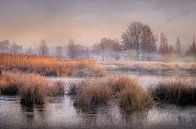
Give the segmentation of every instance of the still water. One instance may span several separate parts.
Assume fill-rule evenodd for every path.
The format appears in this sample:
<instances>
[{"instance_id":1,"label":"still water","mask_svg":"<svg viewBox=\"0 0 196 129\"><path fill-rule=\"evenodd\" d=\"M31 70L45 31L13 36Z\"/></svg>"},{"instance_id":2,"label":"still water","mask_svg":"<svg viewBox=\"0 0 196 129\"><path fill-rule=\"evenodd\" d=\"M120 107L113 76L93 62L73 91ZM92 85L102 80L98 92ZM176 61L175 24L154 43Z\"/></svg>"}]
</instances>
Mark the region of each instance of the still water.
<instances>
[{"instance_id":1,"label":"still water","mask_svg":"<svg viewBox=\"0 0 196 129\"><path fill-rule=\"evenodd\" d=\"M129 112L125 112L119 108L118 104L115 100L111 102L108 106L99 107L90 111L85 112L78 109L73 106L73 98L67 97L69 96L51 98L47 98L47 102L41 107L28 108L20 105L20 97L18 96L8 97L10 96L0 96L0 129L131 129L192 129L196 128L196 107L192 106L186 107L178 107L171 105L154 106L148 109ZM137 79L141 83L143 87L149 87L161 81L167 81L172 79L181 78L186 81L191 81L196 79L193 77L181 77L151 76L135 75L131 74L130 76ZM50 81L60 80L66 83L74 81L75 82L85 80L80 78L71 78L67 79L61 78L48 78L49 82Z\"/></svg>"}]
</instances>

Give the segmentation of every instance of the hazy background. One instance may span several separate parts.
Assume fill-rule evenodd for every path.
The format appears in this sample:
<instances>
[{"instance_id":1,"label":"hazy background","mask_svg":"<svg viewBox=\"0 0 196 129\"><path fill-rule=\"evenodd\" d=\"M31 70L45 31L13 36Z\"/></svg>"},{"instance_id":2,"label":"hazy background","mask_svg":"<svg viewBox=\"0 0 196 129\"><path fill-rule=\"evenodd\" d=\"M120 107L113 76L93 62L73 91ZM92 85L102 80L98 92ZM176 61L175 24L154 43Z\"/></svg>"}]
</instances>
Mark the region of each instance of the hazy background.
<instances>
[{"instance_id":1,"label":"hazy background","mask_svg":"<svg viewBox=\"0 0 196 129\"><path fill-rule=\"evenodd\" d=\"M8 40L17 42L19 44L27 46L32 45L37 46L40 42L41 39L45 39L50 46L61 45L65 44L71 37L78 43L89 45L99 42L102 37L106 37L119 39L129 23L132 21L138 20L151 26L155 34L158 34L163 31L167 36L171 44L175 44L176 36L180 37L182 41L182 44L190 44L194 35L196 34L196 0L0 0L0 40Z\"/></svg>"}]
</instances>

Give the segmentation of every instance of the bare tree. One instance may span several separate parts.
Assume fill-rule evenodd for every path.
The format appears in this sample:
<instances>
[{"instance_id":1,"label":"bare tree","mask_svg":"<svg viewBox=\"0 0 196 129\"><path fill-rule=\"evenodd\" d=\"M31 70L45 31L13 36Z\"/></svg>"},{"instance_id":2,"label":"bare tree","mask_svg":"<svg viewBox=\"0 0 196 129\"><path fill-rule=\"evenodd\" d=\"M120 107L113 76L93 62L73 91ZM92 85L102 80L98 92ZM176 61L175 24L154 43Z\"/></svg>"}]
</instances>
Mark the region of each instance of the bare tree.
<instances>
[{"instance_id":1,"label":"bare tree","mask_svg":"<svg viewBox=\"0 0 196 129\"><path fill-rule=\"evenodd\" d=\"M127 49L135 49L137 56L138 61L141 54L141 53L148 52L156 51L156 41L154 37L153 33L150 27L150 26L144 24L138 21L136 22L132 22L128 27L128 28L124 34L123 32L122 38L122 42Z\"/></svg>"},{"instance_id":2,"label":"bare tree","mask_svg":"<svg viewBox=\"0 0 196 129\"><path fill-rule=\"evenodd\" d=\"M39 48L39 54L45 56L49 54L48 51L48 46L45 40L41 40L41 42Z\"/></svg>"},{"instance_id":3,"label":"bare tree","mask_svg":"<svg viewBox=\"0 0 196 129\"><path fill-rule=\"evenodd\" d=\"M30 55L34 54L33 49L30 47L26 49L25 53L26 55Z\"/></svg>"},{"instance_id":4,"label":"bare tree","mask_svg":"<svg viewBox=\"0 0 196 129\"><path fill-rule=\"evenodd\" d=\"M10 43L9 40L3 40L5 41L0 41L0 52L9 52L10 48L9 50L10 47Z\"/></svg>"},{"instance_id":5,"label":"bare tree","mask_svg":"<svg viewBox=\"0 0 196 129\"><path fill-rule=\"evenodd\" d=\"M167 54L169 50L168 41L168 40L164 33L162 32L160 35L160 42L159 53L163 54Z\"/></svg>"},{"instance_id":6,"label":"bare tree","mask_svg":"<svg viewBox=\"0 0 196 129\"><path fill-rule=\"evenodd\" d=\"M61 57L63 57L63 47L61 46L57 46L56 49L56 56Z\"/></svg>"},{"instance_id":7,"label":"bare tree","mask_svg":"<svg viewBox=\"0 0 196 129\"><path fill-rule=\"evenodd\" d=\"M22 48L22 46L17 44L14 42L11 44L10 45L10 53L22 53L23 46Z\"/></svg>"},{"instance_id":8,"label":"bare tree","mask_svg":"<svg viewBox=\"0 0 196 129\"><path fill-rule=\"evenodd\" d=\"M117 59L119 58L117 54L121 49L121 46L118 40L114 39L115 40L108 38L105 37L101 39L100 42L100 43L94 45L93 48L93 52L102 56L102 60L105 60L106 55L107 57L111 57Z\"/></svg>"},{"instance_id":9,"label":"bare tree","mask_svg":"<svg viewBox=\"0 0 196 129\"><path fill-rule=\"evenodd\" d=\"M194 36L193 41L189 48L187 52L188 55L191 55L196 56L196 41Z\"/></svg>"},{"instance_id":10,"label":"bare tree","mask_svg":"<svg viewBox=\"0 0 196 129\"><path fill-rule=\"evenodd\" d=\"M177 37L176 42L176 54L181 55L181 42L179 37Z\"/></svg>"},{"instance_id":11,"label":"bare tree","mask_svg":"<svg viewBox=\"0 0 196 129\"><path fill-rule=\"evenodd\" d=\"M75 57L76 59L78 55L77 46L76 45L72 39L71 38L67 47L68 51L67 50L69 58L74 59Z\"/></svg>"}]
</instances>

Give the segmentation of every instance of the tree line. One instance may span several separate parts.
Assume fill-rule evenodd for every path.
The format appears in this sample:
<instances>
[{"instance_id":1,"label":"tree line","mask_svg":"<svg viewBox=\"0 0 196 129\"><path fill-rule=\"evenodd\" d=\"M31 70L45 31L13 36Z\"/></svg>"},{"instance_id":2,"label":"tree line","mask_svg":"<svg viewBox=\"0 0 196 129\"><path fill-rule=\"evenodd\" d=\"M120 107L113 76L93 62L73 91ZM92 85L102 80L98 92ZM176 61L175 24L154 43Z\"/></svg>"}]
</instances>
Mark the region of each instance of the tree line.
<instances>
[{"instance_id":1,"label":"tree line","mask_svg":"<svg viewBox=\"0 0 196 129\"><path fill-rule=\"evenodd\" d=\"M130 23L125 31L122 35L121 37L121 41L120 41L116 39L112 39L105 37L102 38L99 42L95 44L91 47L82 45L75 43L73 39L69 40L66 46L56 46L55 51L55 55L59 57L62 57L66 55L66 57L74 59L75 58L89 58L92 54L100 56L104 61L106 57L111 57L115 59L119 59L120 57L120 53L130 50L131 50L135 51L136 59L140 61L140 58L143 54L154 53L164 56L168 55L169 54L175 54L179 56L187 55L188 56L196 56L196 42L194 37L193 40L186 52L183 52L183 48L181 42L180 37L176 37L176 44L174 45L169 44L168 38L167 37L163 32L158 36L154 34L150 26L139 21L135 21ZM7 40L5 41L0 42L0 51L8 50L11 53L16 53L21 52L23 48L22 46L15 43L11 43ZM41 40L40 44L37 50L37 54L41 55L46 56L50 54L48 45L46 41L45 40ZM25 54L35 54L34 50L30 47L25 50ZM159 44L157 44L158 39L159 40Z\"/></svg>"}]
</instances>

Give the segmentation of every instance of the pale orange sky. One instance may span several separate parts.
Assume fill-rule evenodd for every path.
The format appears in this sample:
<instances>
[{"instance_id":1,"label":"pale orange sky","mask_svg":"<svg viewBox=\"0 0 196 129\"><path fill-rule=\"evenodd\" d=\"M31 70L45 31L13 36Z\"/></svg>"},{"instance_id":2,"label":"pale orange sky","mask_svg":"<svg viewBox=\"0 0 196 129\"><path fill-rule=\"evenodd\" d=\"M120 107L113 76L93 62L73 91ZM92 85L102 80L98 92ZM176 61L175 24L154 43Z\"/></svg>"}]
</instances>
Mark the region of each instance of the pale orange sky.
<instances>
[{"instance_id":1,"label":"pale orange sky","mask_svg":"<svg viewBox=\"0 0 196 129\"><path fill-rule=\"evenodd\" d=\"M4 40L8 39L12 42L16 42L28 46L38 45L41 39L45 39L50 46L63 45L71 38L75 40L75 42L87 45L99 42L102 37L106 37L119 39L129 23L132 21L138 20L151 26L155 34L158 34L163 31L168 37L170 43L175 43L176 37L179 36L184 44L190 43L193 37L196 33L196 1L192 0L98 0L100 1L94 0L40 0L0 0L0 40Z\"/></svg>"}]
</instances>

